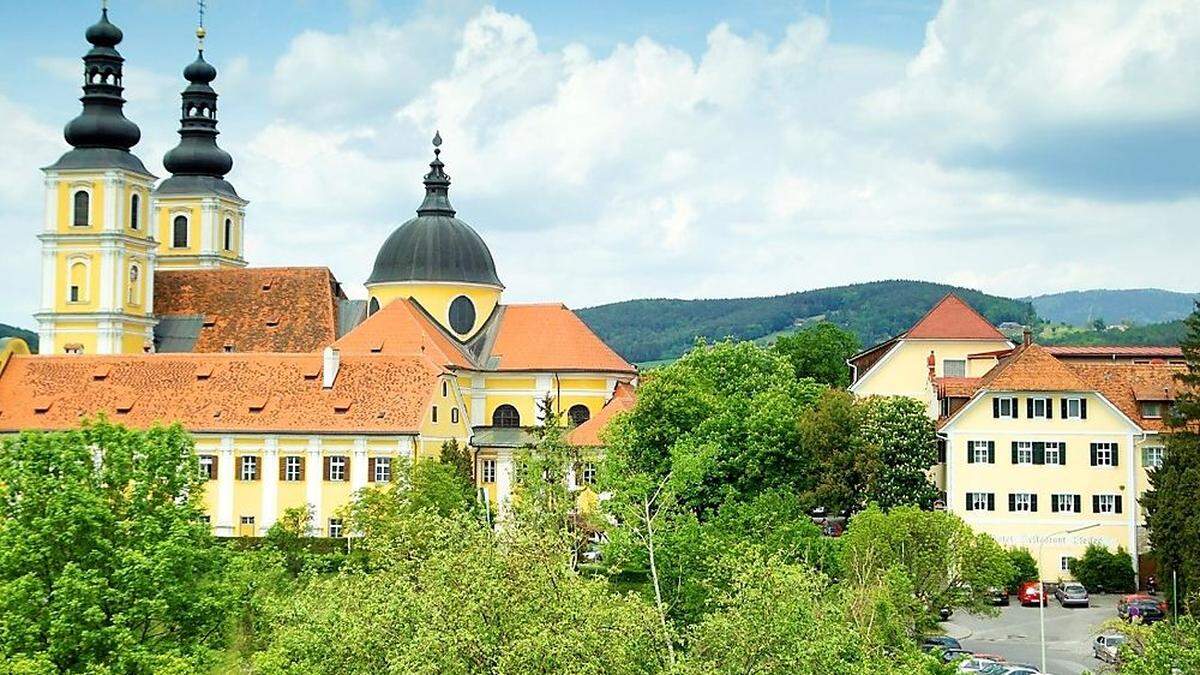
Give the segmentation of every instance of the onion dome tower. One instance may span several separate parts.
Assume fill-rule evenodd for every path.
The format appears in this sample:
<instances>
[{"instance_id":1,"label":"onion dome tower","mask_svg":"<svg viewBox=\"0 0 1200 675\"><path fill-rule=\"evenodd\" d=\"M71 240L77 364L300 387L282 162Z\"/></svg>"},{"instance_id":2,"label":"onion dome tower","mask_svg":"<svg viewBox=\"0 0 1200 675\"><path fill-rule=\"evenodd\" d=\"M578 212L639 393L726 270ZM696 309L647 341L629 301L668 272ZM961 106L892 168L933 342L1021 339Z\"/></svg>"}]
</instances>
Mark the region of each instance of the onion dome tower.
<instances>
[{"instance_id":1,"label":"onion dome tower","mask_svg":"<svg viewBox=\"0 0 1200 675\"><path fill-rule=\"evenodd\" d=\"M435 156L424 179L425 197L414 218L403 224L389 236L377 254L372 273L366 284L370 297L369 311L373 312L397 298L410 298L416 301L439 323L460 340L465 341L475 334L486 321L498 304L503 285L498 278L492 256L485 242L473 228L458 218L448 199L450 181L440 157L442 140L439 132L433 139Z\"/></svg>"},{"instance_id":2,"label":"onion dome tower","mask_svg":"<svg viewBox=\"0 0 1200 675\"><path fill-rule=\"evenodd\" d=\"M158 267L164 269L189 269L245 266L242 232L246 203L225 178L233 165L232 156L217 145L217 94L211 85L217 74L216 68L204 59L204 39L207 34L202 24L197 29L198 48L195 60L184 68L183 75L189 85L182 91L180 143L164 155L163 165L172 175L163 181L155 191L156 222L159 228Z\"/></svg>"},{"instance_id":3,"label":"onion dome tower","mask_svg":"<svg viewBox=\"0 0 1200 675\"><path fill-rule=\"evenodd\" d=\"M84 37L93 46L84 56L83 111L65 126L64 137L73 148L45 169L46 219L41 238L43 254L43 290L40 310L35 314L39 327L39 346L41 353L140 353L152 342L154 322L150 298L153 279L153 252L156 245L149 221L151 191L154 177L130 150L141 139L139 127L123 115L123 58L116 48L123 38L122 30L110 22L105 6L98 22L87 29Z\"/></svg>"}]
</instances>

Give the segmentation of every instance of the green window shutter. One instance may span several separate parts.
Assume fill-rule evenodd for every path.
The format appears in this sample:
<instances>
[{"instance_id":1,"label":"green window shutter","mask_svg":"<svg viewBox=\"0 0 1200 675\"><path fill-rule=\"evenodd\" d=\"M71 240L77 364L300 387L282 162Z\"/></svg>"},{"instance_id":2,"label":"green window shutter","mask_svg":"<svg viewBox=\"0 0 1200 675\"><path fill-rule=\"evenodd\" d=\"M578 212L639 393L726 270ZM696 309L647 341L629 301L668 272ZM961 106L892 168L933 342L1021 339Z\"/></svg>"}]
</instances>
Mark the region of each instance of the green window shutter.
<instances>
[{"instance_id":1,"label":"green window shutter","mask_svg":"<svg viewBox=\"0 0 1200 675\"><path fill-rule=\"evenodd\" d=\"M1061 403L1060 410L1062 419L1068 419L1068 398L1063 398L1065 399L1061 399Z\"/></svg>"},{"instance_id":2,"label":"green window shutter","mask_svg":"<svg viewBox=\"0 0 1200 675\"><path fill-rule=\"evenodd\" d=\"M993 418L1000 418L999 400L998 398L992 398Z\"/></svg>"},{"instance_id":3,"label":"green window shutter","mask_svg":"<svg viewBox=\"0 0 1200 675\"><path fill-rule=\"evenodd\" d=\"M965 511L973 511L972 497L972 493L967 492L966 494L966 498Z\"/></svg>"},{"instance_id":4,"label":"green window shutter","mask_svg":"<svg viewBox=\"0 0 1200 675\"><path fill-rule=\"evenodd\" d=\"M1058 446L1059 450L1059 465L1066 465L1066 452L1067 446L1065 442L1060 442Z\"/></svg>"},{"instance_id":5,"label":"green window shutter","mask_svg":"<svg viewBox=\"0 0 1200 675\"><path fill-rule=\"evenodd\" d=\"M988 441L988 464L995 464L995 441Z\"/></svg>"},{"instance_id":6,"label":"green window shutter","mask_svg":"<svg viewBox=\"0 0 1200 675\"><path fill-rule=\"evenodd\" d=\"M1115 513L1122 513L1122 495L1115 495Z\"/></svg>"},{"instance_id":7,"label":"green window shutter","mask_svg":"<svg viewBox=\"0 0 1200 675\"><path fill-rule=\"evenodd\" d=\"M1058 504L1058 500L1056 495L1051 495L1051 510L1053 514L1059 511Z\"/></svg>"},{"instance_id":8,"label":"green window shutter","mask_svg":"<svg viewBox=\"0 0 1200 675\"><path fill-rule=\"evenodd\" d=\"M1087 419L1087 398L1082 398L1080 402L1080 410L1082 419Z\"/></svg>"},{"instance_id":9,"label":"green window shutter","mask_svg":"<svg viewBox=\"0 0 1200 675\"><path fill-rule=\"evenodd\" d=\"M1078 513L1082 513L1081 500L1081 495L1074 495L1074 512Z\"/></svg>"},{"instance_id":10,"label":"green window shutter","mask_svg":"<svg viewBox=\"0 0 1200 675\"><path fill-rule=\"evenodd\" d=\"M1018 464L1018 444L1015 440L1011 444L1011 464Z\"/></svg>"},{"instance_id":11,"label":"green window shutter","mask_svg":"<svg viewBox=\"0 0 1200 675\"><path fill-rule=\"evenodd\" d=\"M1046 418L1048 419L1053 419L1053 399L1049 397L1045 398Z\"/></svg>"},{"instance_id":12,"label":"green window shutter","mask_svg":"<svg viewBox=\"0 0 1200 675\"><path fill-rule=\"evenodd\" d=\"M1027 418L1032 419L1034 415L1033 400L1032 398L1026 399L1026 404Z\"/></svg>"},{"instance_id":13,"label":"green window shutter","mask_svg":"<svg viewBox=\"0 0 1200 675\"><path fill-rule=\"evenodd\" d=\"M1030 494L1031 506L1031 512L1037 512L1038 508L1038 494Z\"/></svg>"},{"instance_id":14,"label":"green window shutter","mask_svg":"<svg viewBox=\"0 0 1200 675\"><path fill-rule=\"evenodd\" d=\"M1016 497L1015 493L1009 493L1008 498L1008 510L1011 512L1015 512L1016 499L1014 498Z\"/></svg>"},{"instance_id":15,"label":"green window shutter","mask_svg":"<svg viewBox=\"0 0 1200 675\"><path fill-rule=\"evenodd\" d=\"M1100 503L1099 495L1093 495L1092 501L1093 509L1093 513L1100 513Z\"/></svg>"},{"instance_id":16,"label":"green window shutter","mask_svg":"<svg viewBox=\"0 0 1200 675\"><path fill-rule=\"evenodd\" d=\"M968 441L966 445L967 453L967 463L975 463L974 454L974 441Z\"/></svg>"},{"instance_id":17,"label":"green window shutter","mask_svg":"<svg viewBox=\"0 0 1200 675\"><path fill-rule=\"evenodd\" d=\"M1011 405L1010 409L1011 411L1011 419L1019 419L1018 404L1018 399L1015 397L1010 397Z\"/></svg>"},{"instance_id":18,"label":"green window shutter","mask_svg":"<svg viewBox=\"0 0 1200 675\"><path fill-rule=\"evenodd\" d=\"M1090 447L1090 466L1097 466L1098 459L1097 458L1097 443L1091 443L1089 447Z\"/></svg>"},{"instance_id":19,"label":"green window shutter","mask_svg":"<svg viewBox=\"0 0 1200 675\"><path fill-rule=\"evenodd\" d=\"M1112 466L1115 467L1119 465L1120 451L1120 447L1119 443L1112 443Z\"/></svg>"},{"instance_id":20,"label":"green window shutter","mask_svg":"<svg viewBox=\"0 0 1200 675\"><path fill-rule=\"evenodd\" d=\"M988 493L987 497L988 509L990 511L995 511L995 497L994 493Z\"/></svg>"},{"instance_id":21,"label":"green window shutter","mask_svg":"<svg viewBox=\"0 0 1200 675\"><path fill-rule=\"evenodd\" d=\"M1033 442L1033 463L1039 465L1045 465L1045 442Z\"/></svg>"}]
</instances>

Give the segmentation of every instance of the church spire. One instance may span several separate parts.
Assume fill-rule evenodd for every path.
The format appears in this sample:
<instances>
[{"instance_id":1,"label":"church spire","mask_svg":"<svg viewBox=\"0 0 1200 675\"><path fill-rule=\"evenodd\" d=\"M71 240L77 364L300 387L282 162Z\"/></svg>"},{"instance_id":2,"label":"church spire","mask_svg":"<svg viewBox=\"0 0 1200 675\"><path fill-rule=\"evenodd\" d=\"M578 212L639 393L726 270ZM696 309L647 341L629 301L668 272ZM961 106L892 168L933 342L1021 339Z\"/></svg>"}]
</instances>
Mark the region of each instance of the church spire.
<instances>
[{"instance_id":1,"label":"church spire","mask_svg":"<svg viewBox=\"0 0 1200 675\"><path fill-rule=\"evenodd\" d=\"M440 158L442 139L439 132L435 130L435 135L432 141L434 148L434 159L430 164L430 172L425 175L423 180L426 190L426 196L417 211L419 216L434 215L442 215L452 217L456 214L448 199L448 189L450 185L450 177L444 172L444 165Z\"/></svg>"},{"instance_id":2,"label":"church spire","mask_svg":"<svg viewBox=\"0 0 1200 675\"><path fill-rule=\"evenodd\" d=\"M109 21L106 2L99 21L86 30L85 38L93 46L84 56L83 111L64 128L64 138L74 149L65 154L51 169L108 168L125 168L149 175L143 164L128 151L140 141L140 128L123 115L123 58L115 48L123 39L123 32Z\"/></svg>"}]
</instances>

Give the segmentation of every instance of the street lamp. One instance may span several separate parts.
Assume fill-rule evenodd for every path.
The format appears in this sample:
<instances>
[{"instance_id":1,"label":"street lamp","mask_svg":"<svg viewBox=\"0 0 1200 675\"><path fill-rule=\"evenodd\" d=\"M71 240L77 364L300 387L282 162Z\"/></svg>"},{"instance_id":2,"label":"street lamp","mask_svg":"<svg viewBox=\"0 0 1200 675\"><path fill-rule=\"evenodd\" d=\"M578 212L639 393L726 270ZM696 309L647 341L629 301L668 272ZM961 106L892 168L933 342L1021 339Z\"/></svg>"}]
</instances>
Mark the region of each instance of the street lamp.
<instances>
[{"instance_id":1,"label":"street lamp","mask_svg":"<svg viewBox=\"0 0 1200 675\"><path fill-rule=\"evenodd\" d=\"M1041 670L1046 673L1047 665L1045 635L1044 610L1048 600L1045 595L1046 590L1044 582L1039 579L1039 615L1040 637ZM1099 522L1084 526L1051 533L1040 538L1039 542L1038 559L1039 576L1040 578L1044 545L1047 539L1056 536L1076 533L1100 526Z\"/></svg>"}]
</instances>

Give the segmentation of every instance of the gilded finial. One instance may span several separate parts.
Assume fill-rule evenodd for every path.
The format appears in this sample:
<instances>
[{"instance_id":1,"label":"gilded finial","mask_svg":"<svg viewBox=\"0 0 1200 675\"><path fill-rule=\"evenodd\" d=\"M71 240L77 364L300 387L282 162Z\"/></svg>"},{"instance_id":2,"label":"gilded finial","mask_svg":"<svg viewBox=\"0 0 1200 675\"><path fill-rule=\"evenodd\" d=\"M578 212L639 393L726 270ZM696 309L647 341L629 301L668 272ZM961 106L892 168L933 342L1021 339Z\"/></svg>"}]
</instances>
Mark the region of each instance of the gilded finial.
<instances>
[{"instance_id":1,"label":"gilded finial","mask_svg":"<svg viewBox=\"0 0 1200 675\"><path fill-rule=\"evenodd\" d=\"M198 16L198 23L196 31L197 42L199 51L202 52L204 48L204 40L206 35L206 31L204 27L204 17L206 6L206 0L197 0Z\"/></svg>"}]
</instances>

